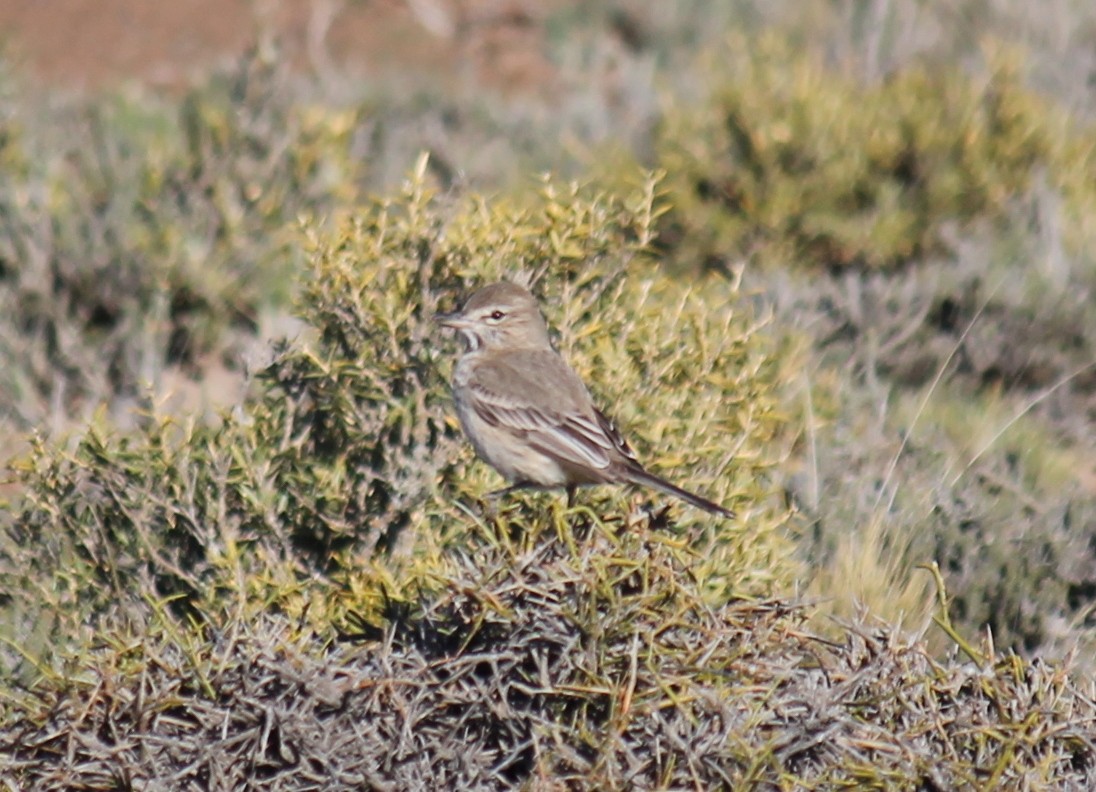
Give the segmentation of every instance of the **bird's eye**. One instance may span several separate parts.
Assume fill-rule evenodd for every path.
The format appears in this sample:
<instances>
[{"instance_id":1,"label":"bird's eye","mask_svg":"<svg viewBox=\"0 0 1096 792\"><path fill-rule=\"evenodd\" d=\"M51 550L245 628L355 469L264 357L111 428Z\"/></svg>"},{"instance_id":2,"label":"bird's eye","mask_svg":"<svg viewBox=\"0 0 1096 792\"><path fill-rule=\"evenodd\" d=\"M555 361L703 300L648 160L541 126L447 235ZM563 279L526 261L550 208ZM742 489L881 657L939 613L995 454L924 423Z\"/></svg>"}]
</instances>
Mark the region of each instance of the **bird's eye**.
<instances>
[{"instance_id":1,"label":"bird's eye","mask_svg":"<svg viewBox=\"0 0 1096 792\"><path fill-rule=\"evenodd\" d=\"M490 315L490 319L496 322L504 318L505 314L502 310L494 310Z\"/></svg>"}]
</instances>

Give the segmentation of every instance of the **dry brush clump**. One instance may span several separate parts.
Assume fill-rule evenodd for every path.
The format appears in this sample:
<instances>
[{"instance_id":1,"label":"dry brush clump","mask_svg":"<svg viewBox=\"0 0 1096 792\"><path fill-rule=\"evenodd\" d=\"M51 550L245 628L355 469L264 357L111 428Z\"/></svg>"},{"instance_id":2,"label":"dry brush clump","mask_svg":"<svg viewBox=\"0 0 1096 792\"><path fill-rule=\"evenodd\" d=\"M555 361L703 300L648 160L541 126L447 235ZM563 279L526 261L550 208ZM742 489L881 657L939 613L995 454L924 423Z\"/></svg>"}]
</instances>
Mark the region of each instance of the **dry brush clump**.
<instances>
[{"instance_id":1,"label":"dry brush clump","mask_svg":"<svg viewBox=\"0 0 1096 792\"><path fill-rule=\"evenodd\" d=\"M179 634L157 623L142 636L114 636L69 669L69 678L4 696L0 741L0 778L22 789L235 789L256 785L272 790L590 788L623 789L730 788L1088 789L1096 778L1096 701L1066 670L1004 656L969 662L933 660L915 641L881 627L847 624L837 642L814 636L804 625L806 608L775 600L711 596L696 573L702 562L685 537L668 534L656 519L634 515L625 522L600 522L580 510L548 516L510 509L484 525L463 552L451 554L427 590L372 616L348 621L340 641L273 612L225 628Z\"/></svg>"},{"instance_id":2,"label":"dry brush clump","mask_svg":"<svg viewBox=\"0 0 1096 792\"><path fill-rule=\"evenodd\" d=\"M936 560L943 566L953 593L950 615L970 631L991 627L998 644L1027 656L1062 656L1070 646L1092 647L1094 574L1093 393L1096 388L1096 321L1091 237L1093 149L1082 115L1035 92L1020 59L988 47L976 64L921 60L900 64L882 79L857 75L861 61L820 55L810 44L794 51L786 39L762 36L710 57L714 87L700 101L666 110L660 157L674 209L663 216L660 239L671 261L686 268L735 265L749 288L765 291L776 305L776 324L812 339L789 409L806 429L786 474L789 490L814 524L800 544L815 576L814 592L840 600L846 613L860 602L887 619L920 625L932 602L930 582L915 566Z\"/></svg>"},{"instance_id":3,"label":"dry brush clump","mask_svg":"<svg viewBox=\"0 0 1096 792\"><path fill-rule=\"evenodd\" d=\"M362 166L350 156L348 119L334 109L314 110L294 97L285 66L258 55L192 89L178 101L123 94L52 104L33 97L29 88L7 90L0 98L0 116L11 116L0 139L0 165L6 176L0 186L0 419L19 428L66 427L66 419L85 420L103 403L120 418L171 370L196 381L222 357L235 366L233 351L254 336L265 312L286 305L288 274L302 262L290 230L300 214L329 213L338 202L356 199Z\"/></svg>"},{"instance_id":4,"label":"dry brush clump","mask_svg":"<svg viewBox=\"0 0 1096 792\"><path fill-rule=\"evenodd\" d=\"M816 524L800 543L815 577L812 592L838 597L847 613L858 600L879 616L918 624L932 601L928 578L915 566L936 560L948 578L951 617L968 632L991 628L996 644L1028 657L1061 658L1074 646L1087 659L1096 641L1091 599L1096 588L1096 504L1093 394L1096 390L1096 311L1089 294L1095 284L1082 259L1069 260L1069 280L1057 286L1027 262L1038 261L1035 241L1012 248L1013 239L966 243L962 257L943 268L911 267L900 272L848 273L838 278L817 274L784 286L776 316L809 331L815 339L814 365L804 374L796 399L804 412L809 388L810 415L803 415L802 468L789 470L789 489Z\"/></svg>"},{"instance_id":5,"label":"dry brush clump","mask_svg":"<svg viewBox=\"0 0 1096 792\"><path fill-rule=\"evenodd\" d=\"M1080 248L1091 231L1089 217L1096 196L1080 174L1091 173L1093 163L1089 131L1025 86L1018 58L988 48L983 77L972 76L955 65L905 64L876 84L851 77L810 48L800 49L776 34L730 40L723 52L704 54L711 66L710 91L699 103L666 109L657 145L657 163L672 175L667 184L676 206L663 223L661 239L682 261L724 267L746 257L781 266L881 270L953 254L955 231L992 224L1001 229L1014 222L1018 200L1043 184L1064 198L1072 243Z\"/></svg>"}]
</instances>

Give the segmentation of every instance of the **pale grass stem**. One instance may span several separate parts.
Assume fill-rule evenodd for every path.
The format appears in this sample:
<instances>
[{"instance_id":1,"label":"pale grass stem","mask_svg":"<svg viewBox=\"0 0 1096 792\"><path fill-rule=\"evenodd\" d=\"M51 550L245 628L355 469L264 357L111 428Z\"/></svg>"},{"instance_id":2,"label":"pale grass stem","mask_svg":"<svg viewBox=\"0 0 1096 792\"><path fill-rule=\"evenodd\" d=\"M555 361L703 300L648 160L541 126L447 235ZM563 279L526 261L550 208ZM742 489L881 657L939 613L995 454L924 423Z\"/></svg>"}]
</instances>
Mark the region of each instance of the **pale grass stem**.
<instances>
[{"instance_id":1,"label":"pale grass stem","mask_svg":"<svg viewBox=\"0 0 1096 792\"><path fill-rule=\"evenodd\" d=\"M972 330L979 320L1000 287L999 281L982 302L945 359L939 366L932 382L922 399L908 427L904 433L899 447L889 464L873 508L873 523L883 517L878 508L885 493L891 490L886 510L888 512L892 509L898 488L890 488L890 483L915 427L933 396L950 364Z\"/></svg>"},{"instance_id":2,"label":"pale grass stem","mask_svg":"<svg viewBox=\"0 0 1096 792\"><path fill-rule=\"evenodd\" d=\"M805 383L805 406L807 413L807 432L809 449L810 479L809 504L813 512L818 510L820 503L820 479L818 457L816 424L813 404L812 389L809 374L805 369L803 376Z\"/></svg>"},{"instance_id":3,"label":"pale grass stem","mask_svg":"<svg viewBox=\"0 0 1096 792\"><path fill-rule=\"evenodd\" d=\"M892 483L900 461L919 422L952 362L1001 286L999 282L987 295L937 370L902 437L899 447L889 462L867 522L858 530L843 536L838 545L831 580L816 583L817 588L834 592L843 588L852 600L868 603L872 612L885 618L893 618L919 631L933 618L941 625L940 618L931 616L934 606L940 602L932 590L931 581L922 578L916 582L910 574L910 559L902 553L903 542L887 541L888 535L898 529L889 525L885 517L893 508L899 490ZM809 422L808 432L815 479L818 475L812 400L808 392L806 408ZM1083 372L1082 368L1038 396L1025 410L1029 409L1071 378ZM1007 425L994 437L995 441L1007 429ZM978 454L984 453L992 444L992 440Z\"/></svg>"},{"instance_id":4,"label":"pale grass stem","mask_svg":"<svg viewBox=\"0 0 1096 792\"><path fill-rule=\"evenodd\" d=\"M958 482L991 447L1019 420L1036 406L1059 389L1077 377L1096 367L1096 360L1079 367L1053 384L1044 389L1031 399L982 446L952 480L949 485L954 487Z\"/></svg>"}]
</instances>

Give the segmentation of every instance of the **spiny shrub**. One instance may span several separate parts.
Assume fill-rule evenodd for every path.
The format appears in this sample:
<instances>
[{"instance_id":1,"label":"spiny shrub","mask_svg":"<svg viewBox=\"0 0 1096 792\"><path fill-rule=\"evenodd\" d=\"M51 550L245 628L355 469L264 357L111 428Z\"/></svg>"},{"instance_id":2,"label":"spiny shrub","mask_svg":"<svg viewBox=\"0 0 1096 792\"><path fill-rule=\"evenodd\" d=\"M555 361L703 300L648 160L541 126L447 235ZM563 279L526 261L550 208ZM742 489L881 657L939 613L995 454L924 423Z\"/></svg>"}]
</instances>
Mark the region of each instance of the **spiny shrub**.
<instances>
[{"instance_id":1,"label":"spiny shrub","mask_svg":"<svg viewBox=\"0 0 1096 792\"><path fill-rule=\"evenodd\" d=\"M484 281L531 274L564 350L621 423L651 467L737 507L750 531L724 528L687 509L669 522L707 550L705 579L716 600L735 592L763 592L792 576L786 545L777 532L784 507L773 502L765 473L779 455L781 422L774 393L782 371L754 316L737 298L733 284L712 280L702 291L659 274L646 253L659 209L653 180L623 198L547 181L526 206L492 205L479 198L444 201L427 189L425 157L401 197L367 206L343 230L326 235L308 229L310 262L299 312L312 331L285 344L255 384L256 394L215 426L149 415L142 430L121 437L93 428L67 454L43 442L19 468L21 497L5 515L0 570L8 636L31 649L28 659L120 629L141 631L153 611L214 625L273 608L307 618L327 629L352 606L368 612L435 574L447 555L475 541L486 505L479 498L500 483L460 439L445 383L456 343L445 339L430 317ZM581 507L602 514L630 514L625 490L606 488L585 494ZM543 520L553 495L515 496L525 521ZM8 669L25 668L28 657L11 654Z\"/></svg>"},{"instance_id":2,"label":"spiny shrub","mask_svg":"<svg viewBox=\"0 0 1096 792\"><path fill-rule=\"evenodd\" d=\"M349 156L347 119L336 111L316 112L287 100L285 68L255 56L172 104L121 95L57 107L39 107L16 91L0 99L18 123L5 124L0 141L0 225L0 416L23 428L43 426L47 418L86 417L100 404L126 405L169 366L199 377L208 356L222 352L240 335L252 335L262 310L287 301L286 277L302 260L289 232L301 212L324 213L340 201L356 200L359 167Z\"/></svg>"},{"instance_id":3,"label":"spiny shrub","mask_svg":"<svg viewBox=\"0 0 1096 792\"><path fill-rule=\"evenodd\" d=\"M804 625L805 610L774 599L709 598L696 574L702 555L672 536L637 525L612 526L574 512L546 525L497 519L466 552L452 554L438 576L441 587L388 611L388 619L331 643L299 621L269 611L226 631L178 636L155 619L142 640L108 637L97 653L81 657L70 682L42 684L34 693L7 696L0 722L0 775L16 787L42 790L139 788L304 790L399 789L836 789L1090 789L1096 775L1092 741L1096 712L1091 696L1062 669L1005 656L941 663L901 634L860 623L843 625L838 641L817 637Z\"/></svg>"},{"instance_id":4,"label":"spiny shrub","mask_svg":"<svg viewBox=\"0 0 1096 792\"><path fill-rule=\"evenodd\" d=\"M674 207L662 226L662 242L676 250L679 259L717 267L741 257L758 255L762 260L825 268L890 268L926 257L948 254L948 230L980 221L1003 219L1015 198L1045 174L1050 185L1092 206L1093 188L1077 185L1076 172L1092 172L1092 147L1076 145L1087 136L1065 124L1064 114L1024 87L1015 59L993 55L986 79L975 79L954 66L908 65L871 86L826 65L818 55L795 50L778 36L763 36L756 40L731 42L713 63L712 92L695 107L669 108L659 135L657 162L668 171Z\"/></svg>"}]
</instances>

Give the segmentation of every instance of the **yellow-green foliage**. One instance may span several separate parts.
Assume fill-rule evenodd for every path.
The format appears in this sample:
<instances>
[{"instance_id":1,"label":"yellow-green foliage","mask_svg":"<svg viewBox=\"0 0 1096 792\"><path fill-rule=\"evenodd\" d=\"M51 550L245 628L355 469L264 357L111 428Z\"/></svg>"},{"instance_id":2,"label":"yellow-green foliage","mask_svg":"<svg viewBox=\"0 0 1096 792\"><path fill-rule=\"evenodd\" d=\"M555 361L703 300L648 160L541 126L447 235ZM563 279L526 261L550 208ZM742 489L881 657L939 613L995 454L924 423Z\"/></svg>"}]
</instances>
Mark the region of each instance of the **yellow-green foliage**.
<instances>
[{"instance_id":1,"label":"yellow-green foliage","mask_svg":"<svg viewBox=\"0 0 1096 792\"><path fill-rule=\"evenodd\" d=\"M286 344L260 378L257 395L214 428L150 416L141 433L116 439L91 430L70 455L41 444L22 470L25 498L7 523L0 559L0 586L15 604L7 609L9 637L33 635L31 654L128 623L143 624L152 606L220 625L270 608L304 616L322 632L351 611L372 619L396 601L438 588L450 555L507 533L544 529L562 519L597 525L628 519L641 532L648 521L626 504L636 496L659 510L663 499L610 488L584 493L576 510L563 515L558 495L512 496L493 517L482 495L502 484L460 438L448 396L447 375L458 345L432 322L432 314L488 280L532 274L560 344L654 470L739 509L741 521L727 524L677 505L650 521L690 544L702 559L693 573L714 601L767 591L793 573L779 528L784 512L771 497L765 474L781 447L774 393L780 374L758 322L730 284L714 279L700 287L664 277L645 253L658 212L653 181L623 198L547 181L526 207L494 205L480 198L447 203L427 188L425 157L400 198L366 207L340 230L321 233L306 227L311 263L299 312L315 332Z\"/></svg>"},{"instance_id":2,"label":"yellow-green foliage","mask_svg":"<svg viewBox=\"0 0 1096 792\"><path fill-rule=\"evenodd\" d=\"M697 107L682 106L668 110L658 141L658 163L668 171L674 211L667 216L663 236L683 260L712 266L756 253L768 261L832 268L856 267L881 268L948 252L947 229L983 219L996 219L1045 172L1051 186L1092 207L1093 187L1077 184L1077 171L1091 173L1096 165L1089 136L1070 129L1063 113L1025 87L1015 58L991 54L986 78L974 78L955 66L906 65L879 84L867 85L773 35L751 41L735 40L717 57L709 55L713 89Z\"/></svg>"},{"instance_id":3,"label":"yellow-green foliage","mask_svg":"<svg viewBox=\"0 0 1096 792\"><path fill-rule=\"evenodd\" d=\"M313 272L304 297L304 317L319 330L319 342L312 350L290 352L275 368L279 384L308 383L303 399L318 441L293 460L303 477L313 476L319 462L338 472L334 480L363 478L356 519L331 528L332 534L354 536L354 552L346 572L364 592L377 571L362 566L378 542L411 557L407 573L388 582L397 588L435 574L448 549L483 540L483 509L482 495L504 482L474 456L459 434L445 384L459 344L430 321L436 309L449 309L478 285L502 278L531 278L563 352L587 380L602 404L618 418L651 468L742 509L746 529L716 524L686 509L674 519L679 525L702 524L693 541L713 548L704 572L716 596L765 590L791 576L786 544L775 531L783 510L773 511L764 473L776 460L781 419L774 411L774 393L780 373L750 311L741 304L732 284L713 280L702 289L671 280L654 269L646 251L659 210L653 180L621 197L548 181L524 205L491 203L477 197L453 205L434 197L424 182L424 159L400 202L377 204L333 237L312 237ZM503 500L498 519L510 525L543 526L560 503L555 495L528 495ZM626 491L607 488L584 493L579 506L602 516L621 513Z\"/></svg>"}]
</instances>

